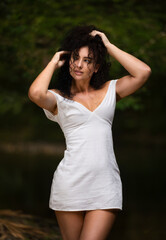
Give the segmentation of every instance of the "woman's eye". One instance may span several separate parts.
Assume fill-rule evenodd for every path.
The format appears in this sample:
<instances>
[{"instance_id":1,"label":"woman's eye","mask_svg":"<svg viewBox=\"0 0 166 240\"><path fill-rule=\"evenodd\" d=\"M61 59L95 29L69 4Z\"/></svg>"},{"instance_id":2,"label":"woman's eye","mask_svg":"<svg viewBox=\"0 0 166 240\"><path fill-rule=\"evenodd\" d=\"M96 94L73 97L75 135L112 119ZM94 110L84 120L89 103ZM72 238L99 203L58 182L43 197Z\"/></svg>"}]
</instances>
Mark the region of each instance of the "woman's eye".
<instances>
[{"instance_id":1,"label":"woman's eye","mask_svg":"<svg viewBox=\"0 0 166 240\"><path fill-rule=\"evenodd\" d=\"M84 62L91 63L91 61L87 59L88 60L84 60L86 61Z\"/></svg>"}]
</instances>

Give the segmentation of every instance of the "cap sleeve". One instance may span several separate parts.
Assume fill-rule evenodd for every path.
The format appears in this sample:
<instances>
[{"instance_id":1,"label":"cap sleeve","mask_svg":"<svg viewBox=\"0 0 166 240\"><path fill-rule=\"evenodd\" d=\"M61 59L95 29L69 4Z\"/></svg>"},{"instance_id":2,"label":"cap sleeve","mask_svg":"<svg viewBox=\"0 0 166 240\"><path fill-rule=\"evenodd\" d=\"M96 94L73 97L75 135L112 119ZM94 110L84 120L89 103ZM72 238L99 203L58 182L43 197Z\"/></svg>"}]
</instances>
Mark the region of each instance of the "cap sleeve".
<instances>
[{"instance_id":1,"label":"cap sleeve","mask_svg":"<svg viewBox=\"0 0 166 240\"><path fill-rule=\"evenodd\" d=\"M116 104L116 84L118 80L119 79L113 79L115 80L111 80L110 87L111 92L110 96L111 100L110 101L115 104Z\"/></svg>"},{"instance_id":2,"label":"cap sleeve","mask_svg":"<svg viewBox=\"0 0 166 240\"><path fill-rule=\"evenodd\" d=\"M57 122L58 118L58 114L54 115L53 113L48 110L43 108L43 110L47 118L52 121ZM51 92L56 98L57 101L56 93L55 95L54 91L50 90L47 91Z\"/></svg>"}]
</instances>

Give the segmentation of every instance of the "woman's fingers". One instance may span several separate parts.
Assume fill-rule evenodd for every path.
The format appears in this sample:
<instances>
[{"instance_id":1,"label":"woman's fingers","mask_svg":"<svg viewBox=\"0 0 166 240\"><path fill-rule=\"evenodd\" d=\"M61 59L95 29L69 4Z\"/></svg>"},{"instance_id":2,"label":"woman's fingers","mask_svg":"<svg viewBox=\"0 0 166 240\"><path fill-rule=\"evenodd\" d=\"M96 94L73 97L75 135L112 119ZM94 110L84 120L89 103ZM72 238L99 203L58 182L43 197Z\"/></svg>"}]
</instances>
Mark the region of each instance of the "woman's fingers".
<instances>
[{"instance_id":1,"label":"woman's fingers","mask_svg":"<svg viewBox=\"0 0 166 240\"><path fill-rule=\"evenodd\" d=\"M67 56L69 56L70 52L68 51L61 51L60 56L60 60L66 60Z\"/></svg>"},{"instance_id":2,"label":"woman's fingers","mask_svg":"<svg viewBox=\"0 0 166 240\"><path fill-rule=\"evenodd\" d=\"M65 51L61 51L57 52L61 54L59 55L64 54L70 54L70 51L67 51L63 50Z\"/></svg>"},{"instance_id":3,"label":"woman's fingers","mask_svg":"<svg viewBox=\"0 0 166 240\"><path fill-rule=\"evenodd\" d=\"M60 52L56 52L52 59L53 62L59 67L60 67L65 63L66 55L67 55L71 52L67 51L58 51Z\"/></svg>"},{"instance_id":4,"label":"woman's fingers","mask_svg":"<svg viewBox=\"0 0 166 240\"><path fill-rule=\"evenodd\" d=\"M109 40L108 39L104 33L96 30L94 30L89 34L94 37L97 35L99 35L101 38L105 46L107 46L109 44Z\"/></svg>"},{"instance_id":5,"label":"woman's fingers","mask_svg":"<svg viewBox=\"0 0 166 240\"><path fill-rule=\"evenodd\" d=\"M99 36L103 34L102 32L95 30L94 30L89 34L92 36L94 36L99 35Z\"/></svg>"}]
</instances>

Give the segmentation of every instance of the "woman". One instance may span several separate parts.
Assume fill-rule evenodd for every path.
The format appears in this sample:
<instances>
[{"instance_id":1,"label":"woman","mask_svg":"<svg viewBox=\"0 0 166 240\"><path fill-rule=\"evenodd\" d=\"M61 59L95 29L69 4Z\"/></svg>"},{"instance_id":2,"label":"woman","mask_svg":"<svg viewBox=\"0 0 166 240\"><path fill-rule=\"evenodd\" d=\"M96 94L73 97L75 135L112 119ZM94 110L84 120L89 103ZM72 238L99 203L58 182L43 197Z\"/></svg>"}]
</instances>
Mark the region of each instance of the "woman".
<instances>
[{"instance_id":1,"label":"woman","mask_svg":"<svg viewBox=\"0 0 166 240\"><path fill-rule=\"evenodd\" d=\"M61 51L56 53L46 67L33 82L29 90L29 98L40 107L42 108L49 119L59 124L64 134L67 148L64 153L64 157L59 164L54 174L51 190L50 203L49 205L55 212L60 229L64 240L102 240L106 239L111 229L116 217L118 211L122 210L122 188L119 169L116 160L113 149L112 132L111 130L116 102L138 90L147 80L151 72L150 67L133 56L121 50L110 42L104 33L98 30L93 26L80 26L73 29L67 37L62 45ZM113 80L108 80L109 65L105 59L110 55L114 58L128 71L129 75ZM59 85L56 89L48 90L53 73L59 68Z\"/></svg>"}]
</instances>

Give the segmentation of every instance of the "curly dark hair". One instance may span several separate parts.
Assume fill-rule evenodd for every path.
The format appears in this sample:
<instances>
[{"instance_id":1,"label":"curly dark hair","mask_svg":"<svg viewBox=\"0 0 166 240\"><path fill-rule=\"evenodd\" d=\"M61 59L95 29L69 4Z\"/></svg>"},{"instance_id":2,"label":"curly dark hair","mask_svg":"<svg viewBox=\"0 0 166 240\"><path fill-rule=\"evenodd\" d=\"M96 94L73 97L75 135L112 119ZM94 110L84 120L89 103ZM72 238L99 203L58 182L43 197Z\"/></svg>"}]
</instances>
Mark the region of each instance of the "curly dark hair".
<instances>
[{"instance_id":1,"label":"curly dark hair","mask_svg":"<svg viewBox=\"0 0 166 240\"><path fill-rule=\"evenodd\" d=\"M67 35L58 51L62 51L62 50L71 52L68 54L64 55L64 59L66 60L63 66L59 69L57 70L59 71L57 75L57 84L56 88L60 91L63 97L73 98L73 94L71 92L72 77L70 74L69 70L70 68L69 63L71 56L72 52L77 54L80 48L86 46L89 48L89 54L93 53L94 60L95 64L99 64L99 68L97 72L93 74L90 81L90 85L95 89L100 89L103 84L104 83L109 80L109 71L111 64L108 60L107 57L108 57L107 50L102 41L101 37L98 34L94 37L88 34L93 30L97 30L102 31L98 29L93 25L82 25L84 26L79 25L70 30Z\"/></svg>"}]
</instances>

